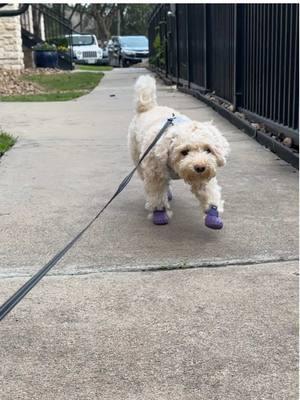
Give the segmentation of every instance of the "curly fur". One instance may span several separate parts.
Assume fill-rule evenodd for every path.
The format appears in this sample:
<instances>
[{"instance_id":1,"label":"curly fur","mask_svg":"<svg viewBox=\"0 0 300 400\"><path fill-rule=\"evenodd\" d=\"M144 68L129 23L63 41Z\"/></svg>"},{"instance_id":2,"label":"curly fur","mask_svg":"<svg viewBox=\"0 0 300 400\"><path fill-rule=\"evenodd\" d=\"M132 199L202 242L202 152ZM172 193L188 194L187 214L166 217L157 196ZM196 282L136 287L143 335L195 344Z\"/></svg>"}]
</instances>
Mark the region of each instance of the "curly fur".
<instances>
[{"instance_id":1,"label":"curly fur","mask_svg":"<svg viewBox=\"0 0 300 400\"><path fill-rule=\"evenodd\" d=\"M166 120L174 113L178 118L182 118L183 122L170 127L145 159L139 168L139 175L143 181L146 195L146 207L151 213L156 209L165 208L171 216L170 207L167 195L172 177L175 174L189 184L192 192L198 199L203 212L212 204L217 206L219 211L223 211L223 201L221 197L221 189L216 180L217 168L225 165L227 156L229 152L229 144L217 128L210 122L202 122L192 121L178 112L168 107L158 106L156 100L156 84L154 78L148 75L139 77L135 85L135 94L136 114L130 124L128 137L130 150L133 161L136 165L142 154L150 144Z\"/></svg>"}]
</instances>

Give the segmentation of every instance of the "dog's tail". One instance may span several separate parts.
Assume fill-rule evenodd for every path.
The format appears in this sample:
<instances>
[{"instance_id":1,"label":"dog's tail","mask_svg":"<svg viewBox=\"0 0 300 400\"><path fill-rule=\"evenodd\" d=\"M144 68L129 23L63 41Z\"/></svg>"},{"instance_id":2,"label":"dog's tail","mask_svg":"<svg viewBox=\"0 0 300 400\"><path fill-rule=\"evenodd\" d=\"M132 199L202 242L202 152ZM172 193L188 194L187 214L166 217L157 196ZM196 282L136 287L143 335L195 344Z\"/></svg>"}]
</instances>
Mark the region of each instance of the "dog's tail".
<instances>
[{"instance_id":1,"label":"dog's tail","mask_svg":"<svg viewBox=\"0 0 300 400\"><path fill-rule=\"evenodd\" d=\"M135 104L137 113L141 113L149 110L157 105L156 96L156 83L154 78L149 75L143 75L138 78L135 84Z\"/></svg>"}]
</instances>

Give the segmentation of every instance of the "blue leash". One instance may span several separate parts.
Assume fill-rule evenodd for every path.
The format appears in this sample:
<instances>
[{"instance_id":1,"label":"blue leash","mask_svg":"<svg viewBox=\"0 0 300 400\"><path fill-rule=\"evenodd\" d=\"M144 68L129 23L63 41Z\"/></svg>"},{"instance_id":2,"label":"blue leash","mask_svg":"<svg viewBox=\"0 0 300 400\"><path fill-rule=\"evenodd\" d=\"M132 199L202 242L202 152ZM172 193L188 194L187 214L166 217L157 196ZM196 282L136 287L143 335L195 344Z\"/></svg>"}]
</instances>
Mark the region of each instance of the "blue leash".
<instances>
[{"instance_id":1,"label":"blue leash","mask_svg":"<svg viewBox=\"0 0 300 400\"><path fill-rule=\"evenodd\" d=\"M38 282L54 267L73 246L90 227L117 196L123 191L130 181L139 166L167 129L172 125L175 118L174 114L172 117L168 119L158 133L153 141L146 150L133 170L125 177L112 197L89 223L60 251L50 260L33 276L21 287L5 302L4 302L0 308L0 321L17 305Z\"/></svg>"}]
</instances>

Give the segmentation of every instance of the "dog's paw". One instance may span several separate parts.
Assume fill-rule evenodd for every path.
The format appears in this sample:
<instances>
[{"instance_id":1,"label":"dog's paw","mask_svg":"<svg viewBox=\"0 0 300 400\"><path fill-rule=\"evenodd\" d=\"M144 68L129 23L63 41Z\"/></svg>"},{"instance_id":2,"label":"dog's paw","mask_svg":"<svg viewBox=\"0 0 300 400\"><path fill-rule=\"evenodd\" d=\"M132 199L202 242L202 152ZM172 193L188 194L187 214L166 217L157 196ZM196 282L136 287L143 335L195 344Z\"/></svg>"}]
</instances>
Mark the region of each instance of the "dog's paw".
<instances>
[{"instance_id":1,"label":"dog's paw","mask_svg":"<svg viewBox=\"0 0 300 400\"><path fill-rule=\"evenodd\" d=\"M153 224L158 225L165 225L169 223L169 218L168 214L165 209L161 210L154 210L152 214L152 220Z\"/></svg>"},{"instance_id":2,"label":"dog's paw","mask_svg":"<svg viewBox=\"0 0 300 400\"><path fill-rule=\"evenodd\" d=\"M217 207L213 206L212 206L206 211L205 224L208 228L215 229L222 229L223 227L223 222L220 216L219 215Z\"/></svg>"}]
</instances>

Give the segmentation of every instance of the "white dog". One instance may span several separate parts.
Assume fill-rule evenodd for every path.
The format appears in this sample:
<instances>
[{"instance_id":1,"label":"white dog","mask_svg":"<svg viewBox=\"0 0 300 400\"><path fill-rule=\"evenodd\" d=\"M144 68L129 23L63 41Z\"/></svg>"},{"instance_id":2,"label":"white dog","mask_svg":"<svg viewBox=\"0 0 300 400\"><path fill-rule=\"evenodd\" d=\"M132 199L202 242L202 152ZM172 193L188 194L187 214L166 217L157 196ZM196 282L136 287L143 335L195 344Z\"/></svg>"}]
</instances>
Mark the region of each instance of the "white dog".
<instances>
[{"instance_id":1,"label":"white dog","mask_svg":"<svg viewBox=\"0 0 300 400\"><path fill-rule=\"evenodd\" d=\"M146 195L146 209L149 210L154 224L160 225L167 224L172 214L170 208L170 201L172 197L169 184L171 179L183 179L190 187L192 192L200 202L202 212L206 213L205 225L214 229L221 229L223 224L218 212L223 212L223 201L221 197L221 189L217 182L216 175L217 167L224 166L229 152L229 144L216 127L210 122L201 122L193 121L169 107L158 106L156 99L156 82L149 74L138 78L135 85L135 93L136 113L129 127L129 145L132 158L136 166L140 157L151 143L168 118L175 114L174 126L170 126L142 163L138 170L140 176L143 181Z\"/></svg>"}]
</instances>

